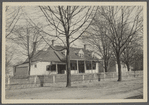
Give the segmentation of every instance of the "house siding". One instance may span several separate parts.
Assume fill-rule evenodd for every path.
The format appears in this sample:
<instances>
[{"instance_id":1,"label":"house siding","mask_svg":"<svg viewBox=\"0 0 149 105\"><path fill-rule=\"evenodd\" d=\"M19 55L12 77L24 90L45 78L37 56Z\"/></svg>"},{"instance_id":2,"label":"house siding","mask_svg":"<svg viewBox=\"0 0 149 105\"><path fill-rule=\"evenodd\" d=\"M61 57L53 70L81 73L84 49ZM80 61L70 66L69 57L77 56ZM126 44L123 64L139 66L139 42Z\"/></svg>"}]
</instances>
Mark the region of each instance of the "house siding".
<instances>
[{"instance_id":1,"label":"house siding","mask_svg":"<svg viewBox=\"0 0 149 105\"><path fill-rule=\"evenodd\" d=\"M25 67L16 67L14 72L14 76L23 76L21 75L27 76L28 74L28 66L23 66Z\"/></svg>"},{"instance_id":2,"label":"house siding","mask_svg":"<svg viewBox=\"0 0 149 105\"><path fill-rule=\"evenodd\" d=\"M78 72L78 70L71 70L71 74L77 74ZM65 69L65 71L66 71L66 70Z\"/></svg>"},{"instance_id":3,"label":"house siding","mask_svg":"<svg viewBox=\"0 0 149 105\"><path fill-rule=\"evenodd\" d=\"M104 72L103 63L103 61L100 61L98 64L98 73L103 72Z\"/></svg>"},{"instance_id":4,"label":"house siding","mask_svg":"<svg viewBox=\"0 0 149 105\"><path fill-rule=\"evenodd\" d=\"M121 72L127 72L128 71L126 65L125 64L121 64ZM118 64L116 62L115 66L116 64L116 71L118 74ZM130 71L131 71L131 70L130 69Z\"/></svg>"},{"instance_id":5,"label":"house siding","mask_svg":"<svg viewBox=\"0 0 149 105\"><path fill-rule=\"evenodd\" d=\"M46 66L51 64L49 63L51 62L38 62L34 63L31 67L30 75L48 75L49 73L49 71L46 71ZM35 67L36 64L37 67Z\"/></svg>"},{"instance_id":6,"label":"house siding","mask_svg":"<svg viewBox=\"0 0 149 105\"><path fill-rule=\"evenodd\" d=\"M127 65L123 64L121 66L122 71L121 69L122 72L127 72L128 71L126 66Z\"/></svg>"},{"instance_id":7,"label":"house siding","mask_svg":"<svg viewBox=\"0 0 149 105\"><path fill-rule=\"evenodd\" d=\"M51 48L49 48L45 51L42 51L42 50L36 53L32 59L31 69L30 71L30 75L41 75L58 74L66 74L66 68L65 64L66 59L65 54L62 53L62 51L55 51ZM98 60L99 60L96 56L96 54L92 51L87 50L78 48L70 48L70 59L73 63L75 61L76 62L74 65L72 62L71 66L70 64L72 71L71 69L71 74L88 73L99 73L99 71L103 71L103 69L102 64L99 64ZM58 49L60 48L64 48L61 46L52 46ZM56 68L55 69L55 65L53 66L51 65L51 61L53 65L54 64L56 64ZM25 62L28 66L28 60L27 60ZM88 62L87 66L86 67L86 62ZM77 67L76 69L76 64L77 62ZM95 62L96 64L96 69L95 66ZM50 65L52 66L47 66ZM92 63L89 63L90 62Z\"/></svg>"},{"instance_id":8,"label":"house siding","mask_svg":"<svg viewBox=\"0 0 149 105\"><path fill-rule=\"evenodd\" d=\"M12 69L14 69L13 72L14 76L27 76L28 74L28 64L23 64L21 65L16 66Z\"/></svg>"}]
</instances>

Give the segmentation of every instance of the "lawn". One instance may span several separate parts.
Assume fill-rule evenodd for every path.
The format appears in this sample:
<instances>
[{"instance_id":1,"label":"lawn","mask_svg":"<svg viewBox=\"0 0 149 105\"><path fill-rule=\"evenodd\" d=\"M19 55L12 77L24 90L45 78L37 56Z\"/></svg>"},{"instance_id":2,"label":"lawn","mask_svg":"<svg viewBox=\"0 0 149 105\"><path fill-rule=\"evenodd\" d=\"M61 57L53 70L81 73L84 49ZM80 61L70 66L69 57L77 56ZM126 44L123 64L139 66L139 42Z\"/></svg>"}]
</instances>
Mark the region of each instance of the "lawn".
<instances>
[{"instance_id":1,"label":"lawn","mask_svg":"<svg viewBox=\"0 0 149 105\"><path fill-rule=\"evenodd\" d=\"M72 87L71 88L67 88L65 87L66 83L61 83L49 86L40 87L32 88L20 89L6 90L6 96L5 94L6 99L123 99L127 98L128 99L133 99L131 98L137 99L138 97L136 96L140 96L142 99L143 93L143 81L142 77L139 77L135 78L126 78L122 80L124 81L118 82L117 83L116 79L103 81L95 82L88 82L72 83Z\"/></svg>"}]
</instances>

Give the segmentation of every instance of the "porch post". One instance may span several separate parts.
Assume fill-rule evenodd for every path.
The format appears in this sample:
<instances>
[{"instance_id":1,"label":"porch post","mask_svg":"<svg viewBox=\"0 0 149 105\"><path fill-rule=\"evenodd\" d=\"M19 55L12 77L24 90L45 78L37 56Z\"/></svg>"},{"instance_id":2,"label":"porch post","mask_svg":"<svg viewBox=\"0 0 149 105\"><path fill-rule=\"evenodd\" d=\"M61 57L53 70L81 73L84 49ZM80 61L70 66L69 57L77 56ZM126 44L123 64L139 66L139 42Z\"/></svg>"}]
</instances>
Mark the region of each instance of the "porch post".
<instances>
[{"instance_id":1,"label":"porch post","mask_svg":"<svg viewBox=\"0 0 149 105\"><path fill-rule=\"evenodd\" d=\"M93 71L92 60L91 61L91 73L93 73Z\"/></svg>"},{"instance_id":2,"label":"porch post","mask_svg":"<svg viewBox=\"0 0 149 105\"><path fill-rule=\"evenodd\" d=\"M78 60L76 60L77 62L77 73L79 73L79 69Z\"/></svg>"},{"instance_id":3,"label":"porch post","mask_svg":"<svg viewBox=\"0 0 149 105\"><path fill-rule=\"evenodd\" d=\"M86 71L86 60L84 60L84 74Z\"/></svg>"},{"instance_id":4,"label":"porch post","mask_svg":"<svg viewBox=\"0 0 149 105\"><path fill-rule=\"evenodd\" d=\"M56 75L53 75L53 83L55 83Z\"/></svg>"},{"instance_id":5,"label":"porch post","mask_svg":"<svg viewBox=\"0 0 149 105\"><path fill-rule=\"evenodd\" d=\"M56 62L56 74L58 74L58 64Z\"/></svg>"}]
</instances>

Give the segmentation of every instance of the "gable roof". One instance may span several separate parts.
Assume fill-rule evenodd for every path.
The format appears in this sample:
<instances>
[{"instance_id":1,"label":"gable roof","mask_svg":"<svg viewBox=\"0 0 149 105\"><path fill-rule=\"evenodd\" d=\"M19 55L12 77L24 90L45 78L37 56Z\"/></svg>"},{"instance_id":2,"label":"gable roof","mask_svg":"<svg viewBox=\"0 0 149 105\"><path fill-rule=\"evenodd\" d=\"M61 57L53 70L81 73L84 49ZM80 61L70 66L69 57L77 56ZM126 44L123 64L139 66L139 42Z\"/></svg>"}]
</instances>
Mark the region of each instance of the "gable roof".
<instances>
[{"instance_id":1,"label":"gable roof","mask_svg":"<svg viewBox=\"0 0 149 105\"><path fill-rule=\"evenodd\" d=\"M65 54L63 54L61 50L65 47L62 46L52 46L52 48L50 47L45 51L41 50L39 51L33 56L32 61L32 62L37 61L52 62L50 61L59 62L64 62L66 61L66 57ZM70 47L70 60L100 60L97 58L93 58L91 54L92 54L93 51L86 50L82 48L78 48ZM78 56L78 53L81 49L84 53L84 56L82 57ZM28 62L28 58L27 60L24 62Z\"/></svg>"}]
</instances>

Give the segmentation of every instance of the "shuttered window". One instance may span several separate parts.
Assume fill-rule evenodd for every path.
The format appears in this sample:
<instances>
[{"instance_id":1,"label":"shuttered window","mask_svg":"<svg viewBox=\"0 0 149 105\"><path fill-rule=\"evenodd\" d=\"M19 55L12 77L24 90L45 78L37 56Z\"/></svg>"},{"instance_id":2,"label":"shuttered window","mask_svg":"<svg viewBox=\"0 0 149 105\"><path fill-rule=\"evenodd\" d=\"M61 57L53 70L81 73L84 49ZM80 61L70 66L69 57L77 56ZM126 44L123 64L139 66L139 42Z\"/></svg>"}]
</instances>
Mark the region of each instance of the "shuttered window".
<instances>
[{"instance_id":1,"label":"shuttered window","mask_svg":"<svg viewBox=\"0 0 149 105\"><path fill-rule=\"evenodd\" d=\"M71 70L77 70L77 61L73 60L71 60L70 63Z\"/></svg>"},{"instance_id":2,"label":"shuttered window","mask_svg":"<svg viewBox=\"0 0 149 105\"><path fill-rule=\"evenodd\" d=\"M56 71L56 64L52 64L54 65L47 65L47 71Z\"/></svg>"}]
</instances>

